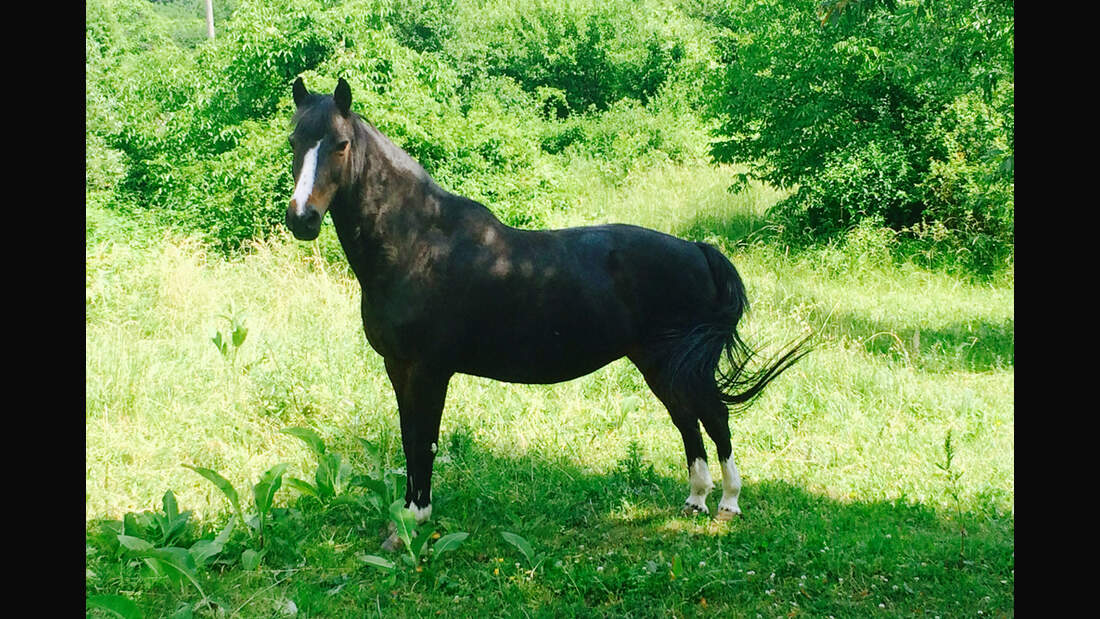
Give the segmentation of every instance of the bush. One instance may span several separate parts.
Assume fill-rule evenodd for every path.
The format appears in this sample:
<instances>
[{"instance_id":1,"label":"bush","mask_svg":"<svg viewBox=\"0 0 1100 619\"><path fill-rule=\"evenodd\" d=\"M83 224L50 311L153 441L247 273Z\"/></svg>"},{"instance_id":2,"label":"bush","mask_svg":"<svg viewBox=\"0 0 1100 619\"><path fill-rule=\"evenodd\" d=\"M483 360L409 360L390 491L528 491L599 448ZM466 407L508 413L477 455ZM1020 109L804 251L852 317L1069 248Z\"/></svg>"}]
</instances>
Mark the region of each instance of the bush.
<instances>
[{"instance_id":1,"label":"bush","mask_svg":"<svg viewBox=\"0 0 1100 619\"><path fill-rule=\"evenodd\" d=\"M93 134L89 136L86 142L86 196L89 203L98 206L109 206L114 201L117 187L121 181L126 176L127 168L124 155L120 151L110 148L102 137Z\"/></svg>"},{"instance_id":2,"label":"bush","mask_svg":"<svg viewBox=\"0 0 1100 619\"><path fill-rule=\"evenodd\" d=\"M610 8L584 0L558 5L529 1L530 16L502 4L488 6L463 0L355 0L337 5L317 0L241 0L232 16L219 24L215 42L194 42L182 34L194 20L185 2L167 12L142 0L93 0L88 7L88 72L89 196L118 208L152 210L161 222L200 232L215 247L228 251L279 229L292 184L290 152L286 140L293 108L289 86L300 74L313 91L329 93L340 76L352 85L354 109L412 155L447 189L485 203L508 224L527 227L544 226L548 212L566 205L554 189L573 157L597 158L608 175L620 177L634 164L698 156L702 128L692 117L685 121L688 82L697 84L703 63L701 52L677 66L682 43L670 34L689 29L685 22L648 16L619 1ZM558 121L558 109L583 111ZM563 26L551 22L557 16L569 18ZM583 136L584 144L572 144L570 136ZM142 32L143 19L156 27ZM573 39L571 28L588 38Z\"/></svg>"},{"instance_id":3,"label":"bush","mask_svg":"<svg viewBox=\"0 0 1100 619\"><path fill-rule=\"evenodd\" d=\"M395 36L402 45L419 52L438 52L442 50L445 41L453 35L454 25L452 17L455 7L455 0L395 0L388 21L393 27Z\"/></svg>"},{"instance_id":4,"label":"bush","mask_svg":"<svg viewBox=\"0 0 1100 619\"><path fill-rule=\"evenodd\" d=\"M641 7L625 0L606 2L589 2L575 0L568 2L538 2L471 4L461 7L454 35L444 47L465 79L485 74L509 76L529 92L558 92L562 96L552 103L551 113L560 118L592 108L600 112L624 97L647 102L674 73L679 62L685 55L684 42L666 32L671 26L646 17L656 10L650 2Z\"/></svg>"},{"instance_id":5,"label":"bush","mask_svg":"<svg viewBox=\"0 0 1100 619\"><path fill-rule=\"evenodd\" d=\"M989 270L1011 259L1014 231L1013 119L1011 85L1003 84L988 104L975 93L967 93L956 98L935 120L933 133L944 156L932 159L930 168L918 188L925 201L927 219L939 223L949 232L940 238L962 263L977 271ZM927 239L927 235L916 234L921 229L915 226L913 235Z\"/></svg>"},{"instance_id":6,"label":"bush","mask_svg":"<svg viewBox=\"0 0 1100 619\"><path fill-rule=\"evenodd\" d=\"M805 221L812 231L829 236L843 232L866 218L875 217L896 230L910 225L919 214L920 205L915 203L910 191L918 179L902 148L887 140L879 141L875 140L862 144L851 144L828 154L820 172L805 182L793 195L777 205L777 212L790 221Z\"/></svg>"},{"instance_id":7,"label":"bush","mask_svg":"<svg viewBox=\"0 0 1100 619\"><path fill-rule=\"evenodd\" d=\"M879 217L892 228L914 237L913 231L938 224L956 241L973 247L968 260L975 269L990 269L1011 253L1013 221L1013 4L1004 0L970 0L952 3L835 0L768 1L752 3L737 13L698 4L696 10L724 31L719 42L721 66L710 86L709 114L720 123L712 153L717 161L748 163L747 176L795 190L774 212L789 233L828 239L869 217Z\"/></svg>"}]
</instances>

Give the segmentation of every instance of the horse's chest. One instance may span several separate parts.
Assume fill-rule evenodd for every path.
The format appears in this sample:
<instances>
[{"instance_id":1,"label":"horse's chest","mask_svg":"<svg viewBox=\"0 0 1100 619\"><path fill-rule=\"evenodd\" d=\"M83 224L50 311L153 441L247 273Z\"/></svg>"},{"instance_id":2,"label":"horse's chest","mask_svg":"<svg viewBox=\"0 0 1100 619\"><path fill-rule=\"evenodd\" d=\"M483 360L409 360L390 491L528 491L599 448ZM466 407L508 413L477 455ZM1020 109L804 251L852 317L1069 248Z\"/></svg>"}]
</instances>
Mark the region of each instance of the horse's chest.
<instances>
[{"instance_id":1,"label":"horse's chest","mask_svg":"<svg viewBox=\"0 0 1100 619\"><path fill-rule=\"evenodd\" d=\"M374 350L384 357L392 357L402 359L409 359L421 357L436 337L433 332L432 323L422 295L409 294L409 291L372 294L368 289L363 288L362 317L364 331L368 342Z\"/></svg>"}]
</instances>

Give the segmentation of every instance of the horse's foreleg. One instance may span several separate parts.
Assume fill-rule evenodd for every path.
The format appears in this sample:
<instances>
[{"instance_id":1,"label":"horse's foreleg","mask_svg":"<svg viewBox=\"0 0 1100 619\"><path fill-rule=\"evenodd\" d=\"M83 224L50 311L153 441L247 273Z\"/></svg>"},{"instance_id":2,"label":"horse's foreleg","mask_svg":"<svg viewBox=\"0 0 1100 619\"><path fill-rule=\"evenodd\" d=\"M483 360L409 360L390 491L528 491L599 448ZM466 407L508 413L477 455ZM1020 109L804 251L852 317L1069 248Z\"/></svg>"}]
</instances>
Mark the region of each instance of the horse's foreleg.
<instances>
[{"instance_id":1,"label":"horse's foreleg","mask_svg":"<svg viewBox=\"0 0 1100 619\"><path fill-rule=\"evenodd\" d=\"M386 367L397 397L403 446L406 459L407 485L404 505L414 513L419 524L431 516L431 478L447 387L451 373L421 364L387 360Z\"/></svg>"}]
</instances>

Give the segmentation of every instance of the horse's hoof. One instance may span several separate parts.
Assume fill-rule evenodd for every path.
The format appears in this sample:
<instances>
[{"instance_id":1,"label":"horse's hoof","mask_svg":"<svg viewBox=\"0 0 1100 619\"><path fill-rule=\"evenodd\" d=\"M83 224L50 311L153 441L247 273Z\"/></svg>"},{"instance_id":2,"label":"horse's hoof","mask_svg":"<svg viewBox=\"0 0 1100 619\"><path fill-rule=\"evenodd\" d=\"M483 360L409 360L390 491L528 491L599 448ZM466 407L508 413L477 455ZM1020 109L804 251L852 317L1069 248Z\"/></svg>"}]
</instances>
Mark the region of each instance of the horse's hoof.
<instances>
[{"instance_id":1,"label":"horse's hoof","mask_svg":"<svg viewBox=\"0 0 1100 619\"><path fill-rule=\"evenodd\" d=\"M709 514L708 510L704 507L700 507L686 502L682 509L681 513L683 516L690 517L696 516L700 514Z\"/></svg>"},{"instance_id":2,"label":"horse's hoof","mask_svg":"<svg viewBox=\"0 0 1100 619\"><path fill-rule=\"evenodd\" d=\"M718 512L715 518L716 521L727 522L732 520L736 517L742 516L741 515L740 511L734 511L724 508L719 508Z\"/></svg>"}]
</instances>

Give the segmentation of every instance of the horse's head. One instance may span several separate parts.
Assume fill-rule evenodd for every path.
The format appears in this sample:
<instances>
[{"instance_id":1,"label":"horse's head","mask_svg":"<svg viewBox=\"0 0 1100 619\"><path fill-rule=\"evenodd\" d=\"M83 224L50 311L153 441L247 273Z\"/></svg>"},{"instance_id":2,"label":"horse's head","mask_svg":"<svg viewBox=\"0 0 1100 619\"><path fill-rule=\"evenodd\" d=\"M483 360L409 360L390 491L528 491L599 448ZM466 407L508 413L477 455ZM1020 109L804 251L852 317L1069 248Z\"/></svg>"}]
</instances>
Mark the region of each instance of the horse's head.
<instances>
[{"instance_id":1,"label":"horse's head","mask_svg":"<svg viewBox=\"0 0 1100 619\"><path fill-rule=\"evenodd\" d=\"M313 240L318 236L322 220L339 188L351 179L351 150L354 137L353 115L350 110L352 93L347 82L341 77L332 96L309 93L300 77L293 83L293 95L297 110L295 116L296 126L289 138L293 151L293 173L296 188L290 200L285 222L296 238L303 240Z\"/></svg>"}]
</instances>

